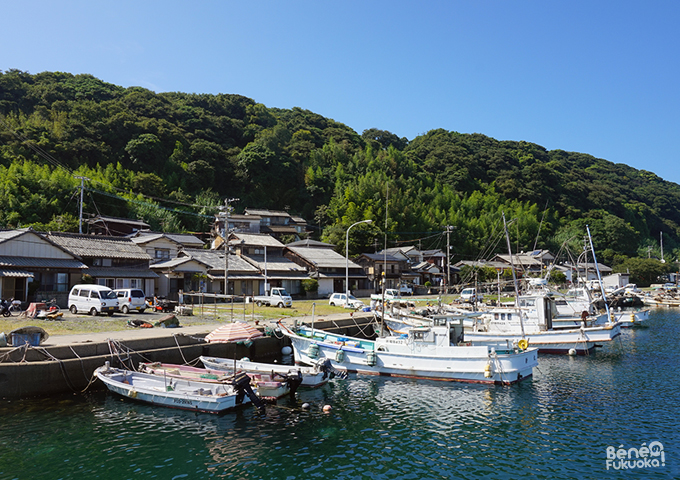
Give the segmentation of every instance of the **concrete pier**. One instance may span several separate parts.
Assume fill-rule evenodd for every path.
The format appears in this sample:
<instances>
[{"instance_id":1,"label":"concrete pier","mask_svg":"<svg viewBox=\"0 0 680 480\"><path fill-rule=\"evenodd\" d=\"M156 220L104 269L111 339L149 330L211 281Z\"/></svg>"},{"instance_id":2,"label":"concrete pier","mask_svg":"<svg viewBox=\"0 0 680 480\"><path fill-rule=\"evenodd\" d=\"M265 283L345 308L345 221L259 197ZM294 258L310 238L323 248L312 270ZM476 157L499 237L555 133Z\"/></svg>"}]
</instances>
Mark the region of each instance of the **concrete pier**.
<instances>
[{"instance_id":1,"label":"concrete pier","mask_svg":"<svg viewBox=\"0 0 680 480\"><path fill-rule=\"evenodd\" d=\"M72 392L77 393L86 388L101 388L100 382L94 382L93 371L108 361L115 367L136 369L140 362L155 362L202 365L198 359L201 355L239 359L246 357L258 362L272 362L279 358L281 349L290 342L284 337L269 336L256 339L248 346L241 343L208 343L204 341L204 336L216 328L214 324L174 328L139 329L113 332L52 336L43 344L38 347L12 347L0 348L0 398L12 399ZM373 314L338 314L313 321L315 328L323 329L350 336L370 336L373 328L369 325ZM300 317L295 319L286 319L284 323L291 326L295 323L311 324L311 317ZM275 324L266 324L274 329Z\"/></svg>"}]
</instances>

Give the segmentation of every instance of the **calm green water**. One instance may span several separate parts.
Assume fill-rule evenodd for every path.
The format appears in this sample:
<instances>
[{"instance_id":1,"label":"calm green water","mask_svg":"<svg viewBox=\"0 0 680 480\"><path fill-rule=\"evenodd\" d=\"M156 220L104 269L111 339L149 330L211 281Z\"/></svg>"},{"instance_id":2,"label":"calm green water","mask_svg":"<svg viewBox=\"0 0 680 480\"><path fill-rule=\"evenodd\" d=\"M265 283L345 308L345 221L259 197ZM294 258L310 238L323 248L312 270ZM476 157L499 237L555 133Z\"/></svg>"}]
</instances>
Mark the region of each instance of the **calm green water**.
<instances>
[{"instance_id":1,"label":"calm green water","mask_svg":"<svg viewBox=\"0 0 680 480\"><path fill-rule=\"evenodd\" d=\"M680 311L660 310L653 312L649 328L623 332L622 342L614 342L590 357L542 356L533 379L512 387L489 387L374 377L352 376L347 382L336 381L318 390L298 392L296 403L284 400L261 416L249 407L221 416L150 407L100 391L45 400L3 402L0 406L0 479L222 479L374 479L537 478L680 478L680 384L676 373L680 364ZM607 447L637 448L658 440L664 448L664 465L621 471L607 468ZM325 403L334 407L329 415L320 410ZM313 404L309 412L299 408L304 401Z\"/></svg>"}]
</instances>

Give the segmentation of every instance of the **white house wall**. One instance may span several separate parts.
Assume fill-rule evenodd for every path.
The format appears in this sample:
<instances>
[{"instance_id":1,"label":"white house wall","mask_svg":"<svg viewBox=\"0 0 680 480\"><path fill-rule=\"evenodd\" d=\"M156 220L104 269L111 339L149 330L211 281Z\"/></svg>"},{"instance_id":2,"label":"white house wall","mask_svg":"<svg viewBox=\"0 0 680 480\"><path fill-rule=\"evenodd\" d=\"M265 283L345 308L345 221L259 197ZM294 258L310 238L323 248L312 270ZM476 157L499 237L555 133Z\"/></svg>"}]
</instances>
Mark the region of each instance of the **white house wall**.
<instances>
[{"instance_id":1,"label":"white house wall","mask_svg":"<svg viewBox=\"0 0 680 480\"><path fill-rule=\"evenodd\" d=\"M24 257L37 258L64 259L73 259L74 256L55 246L46 241L35 234L31 233L27 233L16 238L0 243L0 256L7 256Z\"/></svg>"},{"instance_id":2,"label":"white house wall","mask_svg":"<svg viewBox=\"0 0 680 480\"><path fill-rule=\"evenodd\" d=\"M165 250L169 250L169 258L176 258L178 251L178 245L177 243L166 238L159 238L143 245L140 245L153 260L151 262L159 260L155 258L155 251L158 249Z\"/></svg>"}]
</instances>

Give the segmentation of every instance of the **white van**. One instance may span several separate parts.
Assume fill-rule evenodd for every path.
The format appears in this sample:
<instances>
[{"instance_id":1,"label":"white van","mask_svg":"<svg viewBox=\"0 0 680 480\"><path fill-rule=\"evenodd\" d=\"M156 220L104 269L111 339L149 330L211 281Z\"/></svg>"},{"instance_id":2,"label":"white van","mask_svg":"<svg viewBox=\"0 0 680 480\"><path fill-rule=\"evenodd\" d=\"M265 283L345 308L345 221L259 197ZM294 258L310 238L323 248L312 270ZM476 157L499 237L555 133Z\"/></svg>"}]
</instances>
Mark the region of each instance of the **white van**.
<instances>
[{"instance_id":1,"label":"white van","mask_svg":"<svg viewBox=\"0 0 680 480\"><path fill-rule=\"evenodd\" d=\"M115 292L111 289L105 286L91 284L87 285L75 285L69 293L68 302L68 307L71 313L88 313L95 316L101 313L107 313L111 317L119 308L119 302Z\"/></svg>"}]
</instances>

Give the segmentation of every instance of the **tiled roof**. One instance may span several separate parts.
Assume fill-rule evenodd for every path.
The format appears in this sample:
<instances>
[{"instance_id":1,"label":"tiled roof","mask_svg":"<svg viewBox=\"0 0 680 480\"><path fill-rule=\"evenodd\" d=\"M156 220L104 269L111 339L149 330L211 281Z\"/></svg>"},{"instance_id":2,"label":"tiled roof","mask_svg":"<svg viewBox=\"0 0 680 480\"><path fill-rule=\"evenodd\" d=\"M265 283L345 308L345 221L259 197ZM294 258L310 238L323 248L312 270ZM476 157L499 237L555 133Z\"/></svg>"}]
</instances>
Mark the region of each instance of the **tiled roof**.
<instances>
[{"instance_id":1,"label":"tiled roof","mask_svg":"<svg viewBox=\"0 0 680 480\"><path fill-rule=\"evenodd\" d=\"M318 268L346 268L346 258L331 249L321 248L291 247L287 246L290 250L302 258L316 266ZM350 268L362 268L360 266L350 260L348 266Z\"/></svg>"},{"instance_id":2,"label":"tiled roof","mask_svg":"<svg viewBox=\"0 0 680 480\"><path fill-rule=\"evenodd\" d=\"M289 225L261 225L260 229L263 231L270 231L276 233L286 233L293 234L297 233L295 226Z\"/></svg>"},{"instance_id":3,"label":"tiled roof","mask_svg":"<svg viewBox=\"0 0 680 480\"><path fill-rule=\"evenodd\" d=\"M0 243L20 236L26 233L26 232L30 230L27 228L25 229L18 229L4 230L0 230Z\"/></svg>"},{"instance_id":4,"label":"tiled roof","mask_svg":"<svg viewBox=\"0 0 680 480\"><path fill-rule=\"evenodd\" d=\"M401 259L388 254L386 255L375 253L373 254L362 254L362 256L369 258L369 259L377 262L387 260L385 261L392 262L400 262L405 261Z\"/></svg>"},{"instance_id":5,"label":"tiled roof","mask_svg":"<svg viewBox=\"0 0 680 480\"><path fill-rule=\"evenodd\" d=\"M286 244L287 247L296 247L317 248L331 248L331 249L335 247L335 245L314 240L308 239L304 239L306 240L302 240Z\"/></svg>"},{"instance_id":6,"label":"tiled roof","mask_svg":"<svg viewBox=\"0 0 680 480\"><path fill-rule=\"evenodd\" d=\"M151 257L138 245L134 243L131 239L124 237L119 237L75 234L51 232L45 236L50 240L73 254L80 257L111 258L117 258L147 260L151 260Z\"/></svg>"},{"instance_id":7,"label":"tiled roof","mask_svg":"<svg viewBox=\"0 0 680 480\"><path fill-rule=\"evenodd\" d=\"M23 278L27 277L30 278L34 276L33 273L21 270L4 269L0 269L0 277L8 277Z\"/></svg>"},{"instance_id":8,"label":"tiled roof","mask_svg":"<svg viewBox=\"0 0 680 480\"><path fill-rule=\"evenodd\" d=\"M199 238L191 234L166 233L165 236L183 245L188 245L186 246L193 245L204 245L204 242Z\"/></svg>"},{"instance_id":9,"label":"tiled roof","mask_svg":"<svg viewBox=\"0 0 680 480\"><path fill-rule=\"evenodd\" d=\"M302 273L307 272L305 268L284 257L278 256L268 256L267 259L266 265L265 264L263 255L244 255L245 259L256 265L263 273L266 267L268 272L287 272L294 273L298 272Z\"/></svg>"},{"instance_id":10,"label":"tiled roof","mask_svg":"<svg viewBox=\"0 0 680 480\"><path fill-rule=\"evenodd\" d=\"M238 245L242 239L245 245L250 246L262 246L282 248L285 245L270 235L264 234L235 233L234 233L230 234L229 245Z\"/></svg>"},{"instance_id":11,"label":"tiled roof","mask_svg":"<svg viewBox=\"0 0 680 480\"><path fill-rule=\"evenodd\" d=\"M258 215L264 217L290 217L290 214L284 211L276 211L261 209L246 209L245 211L247 215Z\"/></svg>"},{"instance_id":12,"label":"tiled roof","mask_svg":"<svg viewBox=\"0 0 680 480\"><path fill-rule=\"evenodd\" d=\"M185 248L179 254L183 256L189 256L198 260L210 266L211 269L216 270L224 270L225 266L225 260L224 251L217 250L195 249ZM230 271L250 272L257 273L259 269L247 262L237 255L229 254L228 267Z\"/></svg>"},{"instance_id":13,"label":"tiled roof","mask_svg":"<svg viewBox=\"0 0 680 480\"><path fill-rule=\"evenodd\" d=\"M160 233L145 233L129 237L134 243L139 244L144 244L152 242L159 239L164 238L164 234Z\"/></svg>"},{"instance_id":14,"label":"tiled roof","mask_svg":"<svg viewBox=\"0 0 680 480\"><path fill-rule=\"evenodd\" d=\"M158 278L158 275L154 272L148 269L135 269L117 268L113 267L109 268L105 267L90 267L87 271L88 274L96 278L104 277L121 278Z\"/></svg>"},{"instance_id":15,"label":"tiled roof","mask_svg":"<svg viewBox=\"0 0 680 480\"><path fill-rule=\"evenodd\" d=\"M5 267L38 268L50 268L73 269L82 269L87 267L84 263L79 260L73 259L60 259L40 258L26 257L0 256L0 266Z\"/></svg>"}]
</instances>

